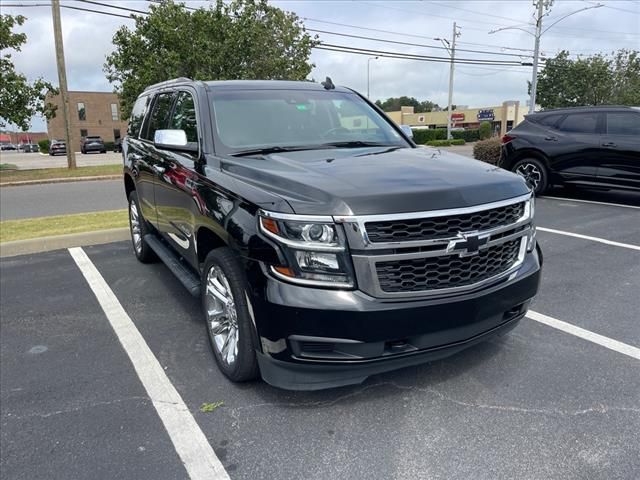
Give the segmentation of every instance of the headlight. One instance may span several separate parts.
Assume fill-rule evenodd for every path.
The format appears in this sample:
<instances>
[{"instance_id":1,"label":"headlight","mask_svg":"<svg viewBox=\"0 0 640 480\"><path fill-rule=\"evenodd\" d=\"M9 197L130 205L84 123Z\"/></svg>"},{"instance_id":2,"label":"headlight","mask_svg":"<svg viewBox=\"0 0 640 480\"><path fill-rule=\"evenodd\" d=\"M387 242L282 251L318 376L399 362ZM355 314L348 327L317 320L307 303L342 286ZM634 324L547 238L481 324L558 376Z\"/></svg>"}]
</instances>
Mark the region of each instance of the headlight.
<instances>
[{"instance_id":1,"label":"headlight","mask_svg":"<svg viewBox=\"0 0 640 480\"><path fill-rule=\"evenodd\" d=\"M535 249L536 245L536 229L534 221L535 207L535 197L532 195L529 201L528 200L529 217L531 221L530 226L530 231L527 243L527 251L531 252Z\"/></svg>"},{"instance_id":2,"label":"headlight","mask_svg":"<svg viewBox=\"0 0 640 480\"><path fill-rule=\"evenodd\" d=\"M287 261L287 265L270 265L270 271L277 277L293 282L307 285L328 286L344 288L350 288L354 286L351 262L346 249L346 241L343 231L333 223L332 217L288 215L261 211L259 218L260 231L278 243Z\"/></svg>"}]
</instances>

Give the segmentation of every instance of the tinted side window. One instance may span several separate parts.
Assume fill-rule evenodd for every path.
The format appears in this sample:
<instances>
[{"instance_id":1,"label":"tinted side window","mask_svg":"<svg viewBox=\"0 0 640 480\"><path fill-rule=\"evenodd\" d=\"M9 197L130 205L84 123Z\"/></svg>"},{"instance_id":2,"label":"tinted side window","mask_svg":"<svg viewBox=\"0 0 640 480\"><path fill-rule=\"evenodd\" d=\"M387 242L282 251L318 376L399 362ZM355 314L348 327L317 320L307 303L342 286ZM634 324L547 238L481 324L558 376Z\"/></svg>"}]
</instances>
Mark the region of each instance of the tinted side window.
<instances>
[{"instance_id":1,"label":"tinted side window","mask_svg":"<svg viewBox=\"0 0 640 480\"><path fill-rule=\"evenodd\" d=\"M146 112L149 100L149 96L144 96L137 99L132 110L127 132L128 135L134 137L138 137L143 122L144 116Z\"/></svg>"},{"instance_id":2,"label":"tinted side window","mask_svg":"<svg viewBox=\"0 0 640 480\"><path fill-rule=\"evenodd\" d=\"M196 113L194 100L191 94L187 92L178 92L174 112L170 121L169 129L180 129L185 131L187 137L187 141L197 145L198 141L198 134Z\"/></svg>"},{"instance_id":3,"label":"tinted side window","mask_svg":"<svg viewBox=\"0 0 640 480\"><path fill-rule=\"evenodd\" d=\"M554 127L562 116L561 114L556 114L554 115L549 115L543 118L539 121L540 124L549 127Z\"/></svg>"},{"instance_id":4,"label":"tinted side window","mask_svg":"<svg viewBox=\"0 0 640 480\"><path fill-rule=\"evenodd\" d=\"M167 128L167 123L173 100L173 93L163 93L157 95L142 134L142 138L153 141L156 130Z\"/></svg>"},{"instance_id":5,"label":"tinted side window","mask_svg":"<svg viewBox=\"0 0 640 480\"><path fill-rule=\"evenodd\" d=\"M620 112L618 113L607 113L607 133L611 135L631 135L640 137L640 115L638 114Z\"/></svg>"},{"instance_id":6,"label":"tinted side window","mask_svg":"<svg viewBox=\"0 0 640 480\"><path fill-rule=\"evenodd\" d=\"M579 114L570 114L564 119L560 125L561 131L580 133L590 133L588 134L598 133L597 125L599 113L581 113Z\"/></svg>"}]
</instances>

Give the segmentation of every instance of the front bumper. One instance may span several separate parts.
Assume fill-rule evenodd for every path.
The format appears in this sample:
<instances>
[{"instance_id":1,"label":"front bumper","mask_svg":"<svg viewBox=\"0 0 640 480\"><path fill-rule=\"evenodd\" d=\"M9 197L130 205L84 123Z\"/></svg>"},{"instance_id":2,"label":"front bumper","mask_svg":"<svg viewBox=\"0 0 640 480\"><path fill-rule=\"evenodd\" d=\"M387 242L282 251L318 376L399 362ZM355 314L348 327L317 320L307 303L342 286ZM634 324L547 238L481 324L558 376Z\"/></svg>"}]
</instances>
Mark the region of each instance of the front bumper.
<instances>
[{"instance_id":1,"label":"front bumper","mask_svg":"<svg viewBox=\"0 0 640 480\"><path fill-rule=\"evenodd\" d=\"M86 145L83 147L85 152L101 152L106 150L106 146L97 144L93 144L91 145Z\"/></svg>"},{"instance_id":2,"label":"front bumper","mask_svg":"<svg viewBox=\"0 0 640 480\"><path fill-rule=\"evenodd\" d=\"M527 254L521 267L508 278L490 286L461 295L423 299L385 300L373 298L359 291L324 290L293 285L268 277L263 294L254 299L255 320L261 348L258 357L262 377L267 383L281 388L297 390L313 390L362 383L368 376L449 356L474 344L505 332L514 327L525 314L530 301L538 291L542 258L540 251Z\"/></svg>"}]
</instances>

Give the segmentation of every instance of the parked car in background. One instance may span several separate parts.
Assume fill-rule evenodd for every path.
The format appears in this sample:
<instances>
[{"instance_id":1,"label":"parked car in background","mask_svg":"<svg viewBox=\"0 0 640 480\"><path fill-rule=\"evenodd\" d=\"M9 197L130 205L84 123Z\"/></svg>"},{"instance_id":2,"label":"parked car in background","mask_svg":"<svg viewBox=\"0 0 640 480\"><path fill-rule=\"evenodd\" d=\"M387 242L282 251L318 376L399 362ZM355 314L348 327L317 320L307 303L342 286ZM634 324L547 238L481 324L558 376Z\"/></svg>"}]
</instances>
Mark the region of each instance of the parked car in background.
<instances>
[{"instance_id":1,"label":"parked car in background","mask_svg":"<svg viewBox=\"0 0 640 480\"><path fill-rule=\"evenodd\" d=\"M523 318L540 282L542 255L536 244L532 193L522 177L449 152L415 147L408 126L400 127L357 92L325 82L245 81L195 82L185 78L149 86L136 100L124 142L124 188L128 199L131 236L135 255L142 263L160 258L193 295L200 297L213 356L222 372L234 382L261 377L270 384L287 389L317 389L359 383L370 375L439 359L511 329ZM150 286L132 284L128 287L140 297L156 294ZM365 129L353 123L354 116L371 128Z\"/></svg>"},{"instance_id":2,"label":"parked car in background","mask_svg":"<svg viewBox=\"0 0 640 480\"><path fill-rule=\"evenodd\" d=\"M27 153L36 153L40 150L37 144L33 144L29 143L30 144L21 144L19 148L20 151Z\"/></svg>"},{"instance_id":3,"label":"parked car in background","mask_svg":"<svg viewBox=\"0 0 640 480\"><path fill-rule=\"evenodd\" d=\"M13 151L17 150L17 149L16 145L9 143L4 143L0 145L0 150L5 151Z\"/></svg>"},{"instance_id":4,"label":"parked car in background","mask_svg":"<svg viewBox=\"0 0 640 480\"><path fill-rule=\"evenodd\" d=\"M66 154L66 145L65 141L61 140L55 140L55 139L51 141L49 148L49 155L54 156L58 154Z\"/></svg>"},{"instance_id":5,"label":"parked car in background","mask_svg":"<svg viewBox=\"0 0 640 480\"><path fill-rule=\"evenodd\" d=\"M519 174L525 178L536 194L540 194L553 185L580 186L610 189L640 190L640 108L620 106L596 106L551 110L527 115L524 121L504 136L499 166Z\"/></svg>"},{"instance_id":6,"label":"parked car in background","mask_svg":"<svg viewBox=\"0 0 640 480\"><path fill-rule=\"evenodd\" d=\"M117 153L122 152L122 138L119 138L115 140L113 150Z\"/></svg>"},{"instance_id":7,"label":"parked car in background","mask_svg":"<svg viewBox=\"0 0 640 480\"><path fill-rule=\"evenodd\" d=\"M100 136L89 136L81 138L81 153L86 154L92 152L106 153L106 147L103 140Z\"/></svg>"}]
</instances>

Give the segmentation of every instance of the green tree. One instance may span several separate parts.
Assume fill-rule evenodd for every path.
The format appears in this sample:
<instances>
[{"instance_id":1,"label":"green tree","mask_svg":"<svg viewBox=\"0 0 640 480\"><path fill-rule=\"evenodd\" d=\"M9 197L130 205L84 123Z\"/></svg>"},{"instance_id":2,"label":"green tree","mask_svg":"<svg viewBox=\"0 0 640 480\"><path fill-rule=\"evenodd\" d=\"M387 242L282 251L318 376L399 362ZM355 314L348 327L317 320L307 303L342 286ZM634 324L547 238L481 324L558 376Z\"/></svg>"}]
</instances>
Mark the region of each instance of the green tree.
<instances>
[{"instance_id":1,"label":"green tree","mask_svg":"<svg viewBox=\"0 0 640 480\"><path fill-rule=\"evenodd\" d=\"M26 77L16 71L10 53L6 53L7 50L20 51L22 46L27 40L25 33L13 33L14 27L23 25L26 18L22 16L0 15L0 50L2 54L0 58L0 126L4 126L8 123L16 125L23 130L28 130L32 116L39 114L49 118L53 117L55 113L55 107L45 100L48 94L58 94L57 90L49 83L39 78L32 83L28 82Z\"/></svg>"},{"instance_id":2,"label":"green tree","mask_svg":"<svg viewBox=\"0 0 640 480\"><path fill-rule=\"evenodd\" d=\"M640 59L637 51L620 50L613 56L598 54L584 58L570 59L567 51L560 52L556 57L546 60L544 69L538 78L537 97L537 103L544 109L590 105L611 104L637 105L640 101Z\"/></svg>"},{"instance_id":3,"label":"green tree","mask_svg":"<svg viewBox=\"0 0 640 480\"><path fill-rule=\"evenodd\" d=\"M490 138L492 135L492 127L491 122L487 121L483 121L482 123L481 121L479 128L479 132L478 132L480 140L484 140Z\"/></svg>"},{"instance_id":4,"label":"green tree","mask_svg":"<svg viewBox=\"0 0 640 480\"><path fill-rule=\"evenodd\" d=\"M135 28L121 27L113 37L114 51L106 59L104 71L121 99L123 116L128 116L136 98L148 85L178 77L188 77L195 80L272 79L303 80L309 75L313 66L309 61L311 49L319 42L308 34L297 16L268 4L266 0L237 0L227 3L220 0L207 8L189 9L171 0L166 0L150 6L149 15L132 15L135 20Z\"/></svg>"},{"instance_id":5,"label":"green tree","mask_svg":"<svg viewBox=\"0 0 640 480\"><path fill-rule=\"evenodd\" d=\"M390 97L383 101L379 100L375 102L383 111L387 112L400 110L402 106L413 106L416 113L421 113L433 111L435 108L439 108L438 105L430 101L420 101L413 97L402 96L400 97Z\"/></svg>"}]
</instances>

